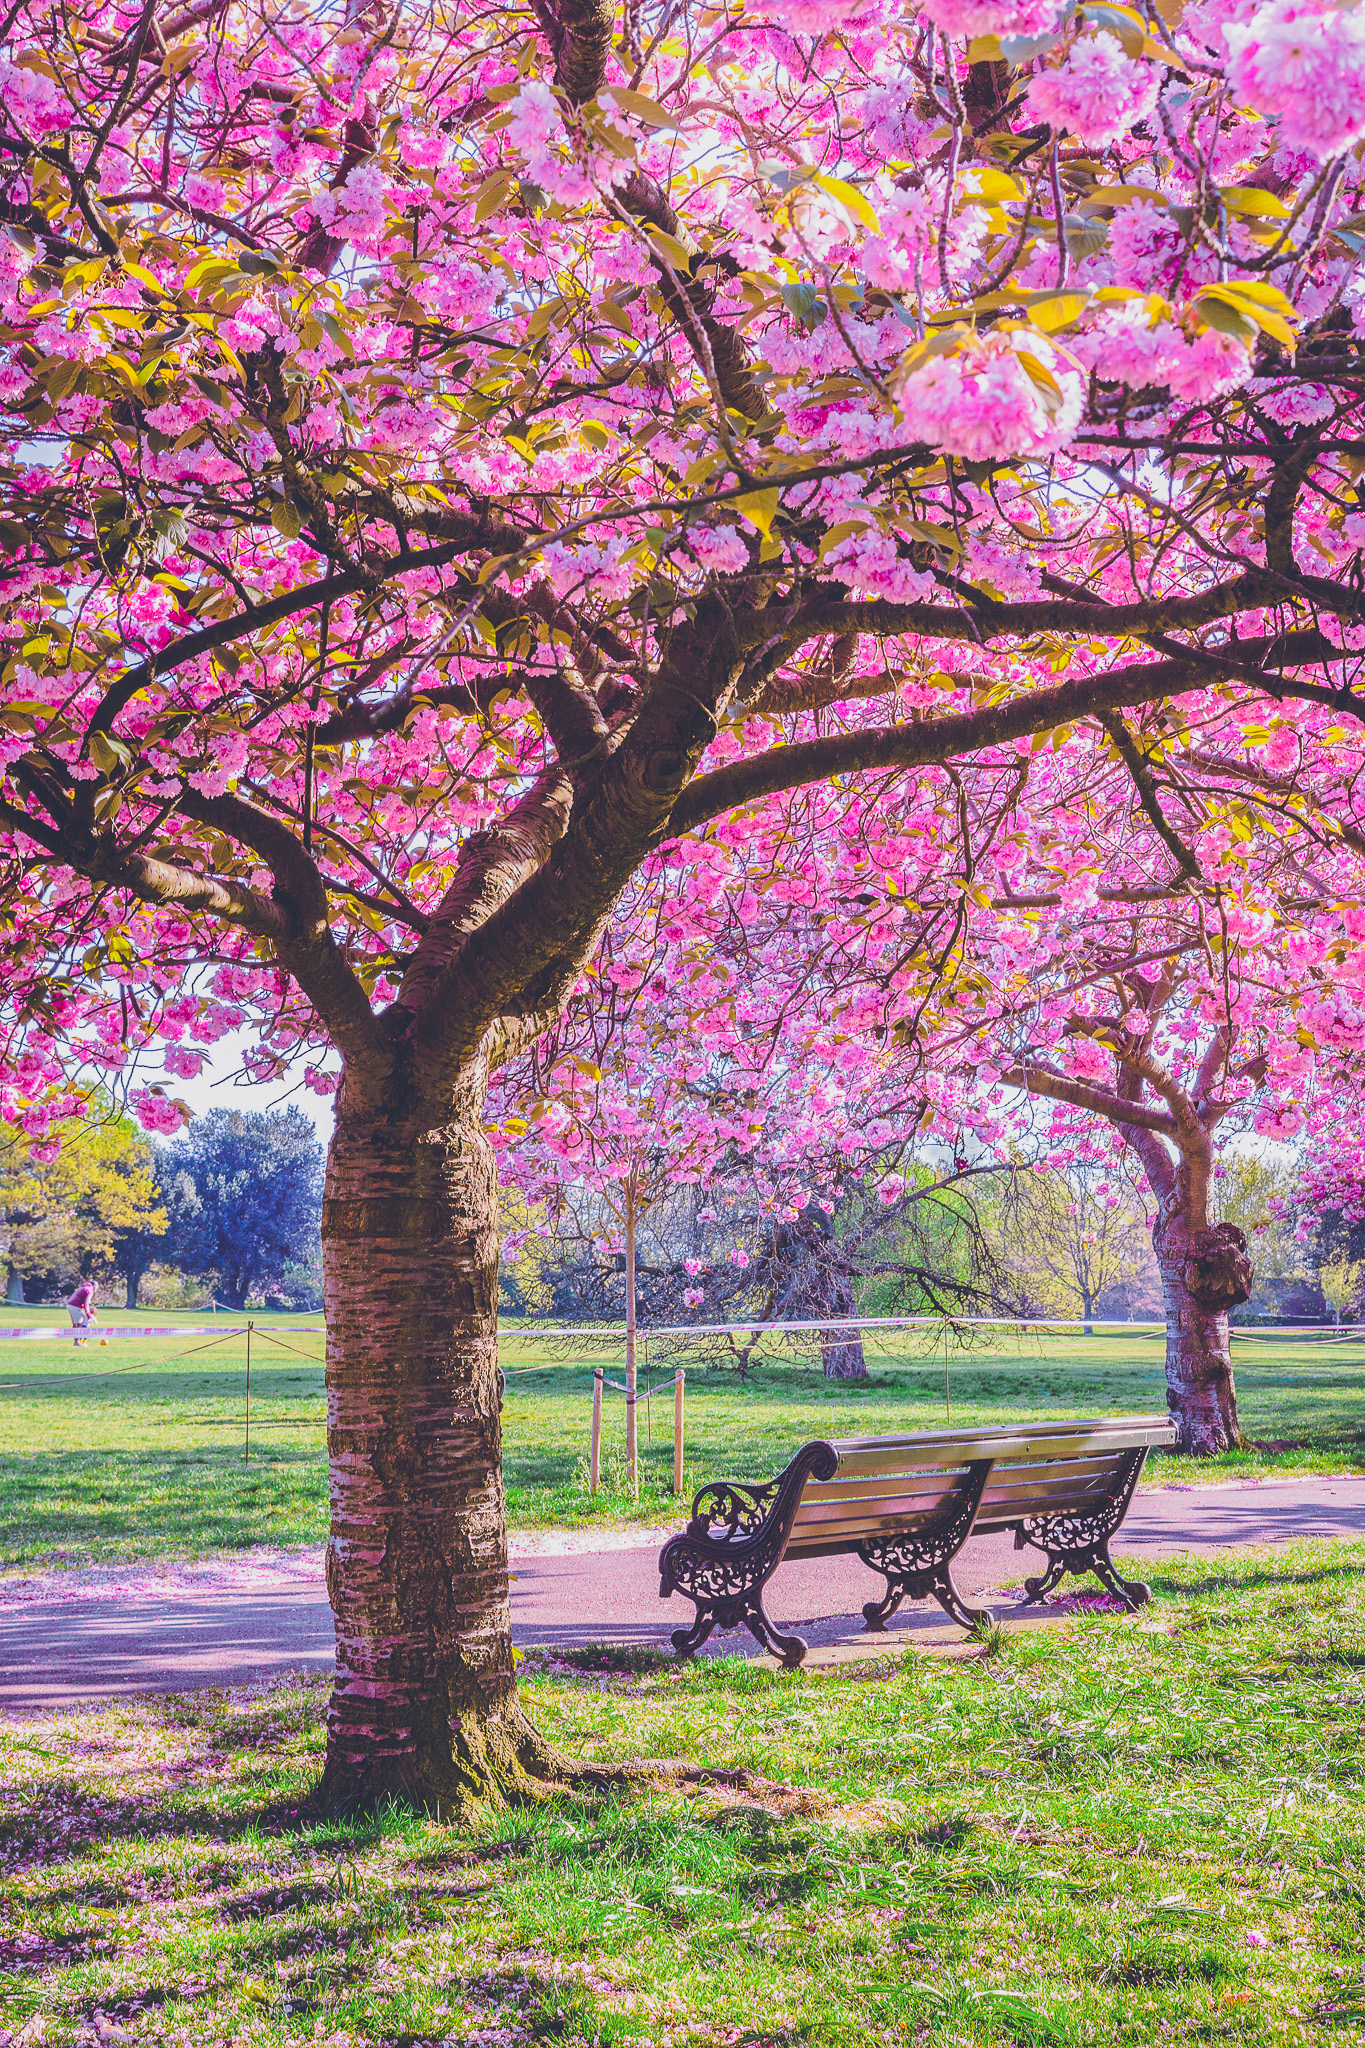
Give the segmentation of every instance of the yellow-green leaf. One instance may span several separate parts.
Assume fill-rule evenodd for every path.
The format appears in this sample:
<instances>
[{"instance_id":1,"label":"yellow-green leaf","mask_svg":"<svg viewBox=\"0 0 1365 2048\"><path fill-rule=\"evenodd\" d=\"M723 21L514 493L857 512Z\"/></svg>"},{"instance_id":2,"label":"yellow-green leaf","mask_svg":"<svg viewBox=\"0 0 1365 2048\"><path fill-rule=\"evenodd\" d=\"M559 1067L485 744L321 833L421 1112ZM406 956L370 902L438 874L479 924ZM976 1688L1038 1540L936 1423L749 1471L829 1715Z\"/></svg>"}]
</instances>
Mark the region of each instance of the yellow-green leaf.
<instances>
[{"instance_id":1,"label":"yellow-green leaf","mask_svg":"<svg viewBox=\"0 0 1365 2048\"><path fill-rule=\"evenodd\" d=\"M870 231L875 233L879 231L879 221L876 213L867 199L856 187L844 180L817 171L812 182L829 196L834 199L849 213Z\"/></svg>"},{"instance_id":2,"label":"yellow-green leaf","mask_svg":"<svg viewBox=\"0 0 1365 2048\"><path fill-rule=\"evenodd\" d=\"M866 531L869 523L867 520L851 519L838 523L824 534L820 542L819 555L821 560L844 540L852 536Z\"/></svg>"},{"instance_id":3,"label":"yellow-green leaf","mask_svg":"<svg viewBox=\"0 0 1365 2048\"><path fill-rule=\"evenodd\" d=\"M748 493L735 500L736 508L761 534L765 540L771 539L771 526L780 502L780 492L776 487Z\"/></svg>"},{"instance_id":4,"label":"yellow-green leaf","mask_svg":"<svg viewBox=\"0 0 1365 2048\"><path fill-rule=\"evenodd\" d=\"M1288 218L1289 210L1277 195L1261 187L1246 186L1221 188L1221 197L1229 212L1249 216L1267 216L1278 219Z\"/></svg>"},{"instance_id":5,"label":"yellow-green leaf","mask_svg":"<svg viewBox=\"0 0 1365 2048\"><path fill-rule=\"evenodd\" d=\"M497 211L514 188L515 181L509 171L497 171L483 181L478 190L475 207L475 223L480 223Z\"/></svg>"},{"instance_id":6,"label":"yellow-green leaf","mask_svg":"<svg viewBox=\"0 0 1365 2048\"><path fill-rule=\"evenodd\" d=\"M675 127L679 125L679 117L654 100L643 94L621 87L611 87L611 96L616 106L625 113L647 125L659 127Z\"/></svg>"},{"instance_id":7,"label":"yellow-green leaf","mask_svg":"<svg viewBox=\"0 0 1365 2048\"><path fill-rule=\"evenodd\" d=\"M1195 317L1201 327L1210 327L1234 337L1250 350L1256 341L1257 326L1245 313L1223 295L1206 289L1197 296L1194 305Z\"/></svg>"},{"instance_id":8,"label":"yellow-green leaf","mask_svg":"<svg viewBox=\"0 0 1365 2048\"><path fill-rule=\"evenodd\" d=\"M123 270L130 276L149 287L160 297L165 295L164 287L152 272L140 264L125 257L121 258Z\"/></svg>"},{"instance_id":9,"label":"yellow-green leaf","mask_svg":"<svg viewBox=\"0 0 1365 2048\"><path fill-rule=\"evenodd\" d=\"M1030 322L1044 332L1054 332L1075 322L1085 311L1090 303L1091 293L1083 289L1074 291L1060 290L1029 295L1026 308Z\"/></svg>"},{"instance_id":10,"label":"yellow-green leaf","mask_svg":"<svg viewBox=\"0 0 1365 2048\"><path fill-rule=\"evenodd\" d=\"M92 761L102 774L111 775L119 772L127 767L131 760L131 753L126 743L96 728L89 734L87 750Z\"/></svg>"},{"instance_id":11,"label":"yellow-green leaf","mask_svg":"<svg viewBox=\"0 0 1365 2048\"><path fill-rule=\"evenodd\" d=\"M993 167L975 169L971 174L975 181L977 196L992 201L1013 201L1021 199L1024 195L1023 187L1017 179L1003 170Z\"/></svg>"},{"instance_id":12,"label":"yellow-green leaf","mask_svg":"<svg viewBox=\"0 0 1365 2048\"><path fill-rule=\"evenodd\" d=\"M1239 283L1208 285L1202 288L1195 301L1196 314L1216 326L1220 324L1209 314L1208 301L1225 306L1241 319L1253 323L1292 352L1297 347L1297 338L1292 322L1295 316L1293 306L1275 287L1260 283Z\"/></svg>"},{"instance_id":13,"label":"yellow-green leaf","mask_svg":"<svg viewBox=\"0 0 1365 2048\"><path fill-rule=\"evenodd\" d=\"M669 267L685 276L690 275L692 256L678 238L652 225L647 228L648 239L655 251Z\"/></svg>"}]
</instances>

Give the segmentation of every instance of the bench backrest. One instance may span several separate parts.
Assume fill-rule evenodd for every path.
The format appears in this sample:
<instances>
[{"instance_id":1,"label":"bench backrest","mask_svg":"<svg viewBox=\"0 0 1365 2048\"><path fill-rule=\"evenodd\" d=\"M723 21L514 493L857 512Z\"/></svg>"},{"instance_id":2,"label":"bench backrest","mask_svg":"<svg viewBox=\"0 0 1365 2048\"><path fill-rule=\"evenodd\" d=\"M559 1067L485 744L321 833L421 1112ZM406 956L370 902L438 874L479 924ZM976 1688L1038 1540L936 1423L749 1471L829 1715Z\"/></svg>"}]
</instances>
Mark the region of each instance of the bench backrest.
<instances>
[{"instance_id":1,"label":"bench backrest","mask_svg":"<svg viewBox=\"0 0 1365 2048\"><path fill-rule=\"evenodd\" d=\"M807 1480L786 1547L787 1557L827 1555L850 1549L864 1539L917 1530L939 1519L968 1488L971 1465L990 1459L991 1469L973 1526L978 1533L1013 1527L1027 1516L1083 1511L1112 1490L1127 1451L1175 1445L1176 1432L1166 1415L1115 1417L1073 1422L1045 1422L1009 1430L987 1427L885 1438L837 1439L838 1467L830 1481Z\"/></svg>"}]
</instances>

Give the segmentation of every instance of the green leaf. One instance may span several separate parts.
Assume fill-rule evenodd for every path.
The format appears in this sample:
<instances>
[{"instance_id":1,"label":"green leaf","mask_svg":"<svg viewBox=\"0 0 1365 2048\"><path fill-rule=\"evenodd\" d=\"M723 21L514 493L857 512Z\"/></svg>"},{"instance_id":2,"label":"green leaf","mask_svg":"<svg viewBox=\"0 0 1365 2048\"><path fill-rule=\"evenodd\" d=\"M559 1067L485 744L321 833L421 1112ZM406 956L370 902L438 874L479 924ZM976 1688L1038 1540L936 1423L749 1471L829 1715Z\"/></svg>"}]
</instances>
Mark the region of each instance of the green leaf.
<instances>
[{"instance_id":1,"label":"green leaf","mask_svg":"<svg viewBox=\"0 0 1365 2048\"><path fill-rule=\"evenodd\" d=\"M103 775L110 776L125 770L131 763L131 751L125 742L100 729L90 731L87 741L87 752L91 760Z\"/></svg>"},{"instance_id":2,"label":"green leaf","mask_svg":"<svg viewBox=\"0 0 1365 2048\"><path fill-rule=\"evenodd\" d=\"M760 533L765 540L771 539L771 526L780 502L780 490L773 488L747 493L734 501L737 509Z\"/></svg>"},{"instance_id":3,"label":"green leaf","mask_svg":"<svg viewBox=\"0 0 1365 2048\"><path fill-rule=\"evenodd\" d=\"M1258 282L1204 285L1194 301L1195 314L1206 324L1227 332L1237 332L1214 316L1213 307L1225 308L1244 323L1250 323L1251 341L1255 339L1255 329L1260 328L1292 352L1297 347L1297 337L1292 323L1295 317L1294 308L1277 288Z\"/></svg>"},{"instance_id":4,"label":"green leaf","mask_svg":"<svg viewBox=\"0 0 1365 2048\"><path fill-rule=\"evenodd\" d=\"M672 269L684 276L690 276L692 256L677 237L652 225L647 228L648 238L657 255Z\"/></svg>"},{"instance_id":5,"label":"green leaf","mask_svg":"<svg viewBox=\"0 0 1365 2048\"><path fill-rule=\"evenodd\" d=\"M513 191L516 182L511 173L505 170L498 170L484 180L479 187L476 195L474 219L476 224L481 223L500 208Z\"/></svg>"},{"instance_id":6,"label":"green leaf","mask_svg":"<svg viewBox=\"0 0 1365 2048\"><path fill-rule=\"evenodd\" d=\"M610 87L612 100L620 110L648 126L661 127L676 127L680 125L679 117L656 101L643 94L621 87Z\"/></svg>"},{"instance_id":7,"label":"green leaf","mask_svg":"<svg viewBox=\"0 0 1365 2048\"><path fill-rule=\"evenodd\" d=\"M1025 295L1025 305L1030 322L1044 332L1052 333L1072 324L1081 317L1090 303L1093 293L1083 288L1078 290L1062 289Z\"/></svg>"},{"instance_id":8,"label":"green leaf","mask_svg":"<svg viewBox=\"0 0 1365 2048\"><path fill-rule=\"evenodd\" d=\"M1254 345L1258 330L1256 324L1225 299L1205 291L1199 294L1194 303L1195 316L1201 329L1212 328L1238 339L1249 351Z\"/></svg>"},{"instance_id":9,"label":"green leaf","mask_svg":"<svg viewBox=\"0 0 1365 2048\"><path fill-rule=\"evenodd\" d=\"M1221 189L1221 197L1229 212L1249 216L1266 216L1278 219L1289 218L1289 209L1276 194L1260 187L1230 187Z\"/></svg>"},{"instance_id":10,"label":"green leaf","mask_svg":"<svg viewBox=\"0 0 1365 2048\"><path fill-rule=\"evenodd\" d=\"M867 199L856 187L844 180L817 171L812 182L873 233L879 232L880 225L877 214Z\"/></svg>"}]
</instances>

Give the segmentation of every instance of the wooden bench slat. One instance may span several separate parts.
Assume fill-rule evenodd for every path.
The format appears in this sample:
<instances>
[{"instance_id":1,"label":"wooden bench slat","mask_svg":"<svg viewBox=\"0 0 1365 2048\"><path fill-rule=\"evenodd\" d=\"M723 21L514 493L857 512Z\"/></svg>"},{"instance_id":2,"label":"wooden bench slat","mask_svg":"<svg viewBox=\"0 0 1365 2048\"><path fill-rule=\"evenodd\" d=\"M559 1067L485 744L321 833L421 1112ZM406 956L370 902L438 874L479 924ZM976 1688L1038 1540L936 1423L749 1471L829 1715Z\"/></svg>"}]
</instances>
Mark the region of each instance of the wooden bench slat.
<instances>
[{"instance_id":1,"label":"wooden bench slat","mask_svg":"<svg viewBox=\"0 0 1365 2048\"><path fill-rule=\"evenodd\" d=\"M1031 1459L1056 1461L1080 1455L1173 1445L1176 1439L1174 1430L1153 1431L1139 1426L1123 1430L1072 1436L1063 1442L1030 1434L984 1437L962 1450L963 1463L982 1458L1013 1462ZM956 1461L945 1447L884 1446L875 1451L836 1443L841 1472L847 1476L877 1476L890 1471L911 1469L916 1465L942 1470Z\"/></svg>"},{"instance_id":2,"label":"wooden bench slat","mask_svg":"<svg viewBox=\"0 0 1365 2048\"><path fill-rule=\"evenodd\" d=\"M794 1531L787 1547L787 1556L811 1544L824 1544L834 1539L845 1550L867 1537L902 1531L913 1533L933 1525L941 1519L938 1512L899 1512L890 1506L883 1510L867 1509L841 1517L832 1517L825 1522L806 1524L801 1531Z\"/></svg>"},{"instance_id":3,"label":"wooden bench slat","mask_svg":"<svg viewBox=\"0 0 1365 2048\"><path fill-rule=\"evenodd\" d=\"M900 1461L889 1463L882 1473L866 1474L857 1467L847 1467L842 1461L834 1479L824 1482L808 1481L802 1500L824 1496L832 1492L870 1496L890 1486L913 1490L916 1483L949 1485L964 1483L969 1464L917 1464ZM1083 1478L1114 1473L1128 1448L1117 1450L1110 1448L1054 1458L1001 1459L994 1462L990 1485L1044 1471Z\"/></svg>"},{"instance_id":4,"label":"wooden bench slat","mask_svg":"<svg viewBox=\"0 0 1365 2048\"><path fill-rule=\"evenodd\" d=\"M919 1495L947 1498L960 1491L965 1481L965 1474L952 1472L945 1474L913 1471L902 1475L889 1475L878 1478L844 1480L838 1476L832 1481L822 1485L807 1484L797 1515L798 1522L809 1508L836 1499L853 1501L893 1496L898 1497Z\"/></svg>"},{"instance_id":5,"label":"wooden bench slat","mask_svg":"<svg viewBox=\"0 0 1365 2048\"><path fill-rule=\"evenodd\" d=\"M950 1507L958 1495L955 1491L937 1496L880 1495L861 1500L833 1499L814 1503L793 1522L793 1532L859 1523L872 1518L882 1521L889 1517L910 1517L918 1521L932 1519Z\"/></svg>"},{"instance_id":6,"label":"wooden bench slat","mask_svg":"<svg viewBox=\"0 0 1365 2048\"><path fill-rule=\"evenodd\" d=\"M912 1452L922 1449L944 1457L960 1448L965 1458L993 1454L984 1447L1025 1442L1058 1449L1060 1438L1069 1437L1111 1439L1132 1432L1144 1432L1142 1441L1175 1442L1176 1432L1167 1415L1151 1414L1031 1422L1011 1430L995 1425L981 1425L959 1430L919 1432L893 1437L853 1437L831 1440L841 1460L863 1453ZM1009 1455L1003 1449L996 1455Z\"/></svg>"}]
</instances>

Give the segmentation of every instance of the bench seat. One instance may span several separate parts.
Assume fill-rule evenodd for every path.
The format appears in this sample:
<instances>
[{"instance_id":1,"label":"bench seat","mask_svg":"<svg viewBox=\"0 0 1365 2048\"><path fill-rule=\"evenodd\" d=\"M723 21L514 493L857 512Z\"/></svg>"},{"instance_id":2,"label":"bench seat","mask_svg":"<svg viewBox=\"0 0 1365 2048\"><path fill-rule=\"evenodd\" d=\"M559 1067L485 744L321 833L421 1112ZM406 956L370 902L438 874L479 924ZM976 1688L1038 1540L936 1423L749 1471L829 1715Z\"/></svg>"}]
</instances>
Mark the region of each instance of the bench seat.
<instances>
[{"instance_id":1,"label":"bench seat","mask_svg":"<svg viewBox=\"0 0 1365 2048\"><path fill-rule=\"evenodd\" d=\"M950 1564L971 1534L1014 1530L1017 1549L1032 1542L1048 1556L1047 1571L1024 1582L1030 1602L1042 1599L1065 1573L1091 1571L1133 1611L1149 1597L1147 1587L1121 1579L1108 1555L1108 1542L1123 1520L1149 1449L1175 1445L1176 1430L1165 1414L925 1432L882 1438L852 1438L807 1444L777 1478L763 1486L725 1480L703 1487L695 1497L688 1529L665 1545L660 1555L661 1597L680 1592L697 1606L694 1624L671 1637L680 1655L689 1656L713 1631L742 1625L790 1666L802 1661L805 1642L776 1632L763 1607L763 1588L781 1560L854 1553L887 1580L885 1595L862 1610L869 1629L880 1629L905 1597L933 1597L965 1627L984 1618L960 1598Z\"/></svg>"}]
</instances>

